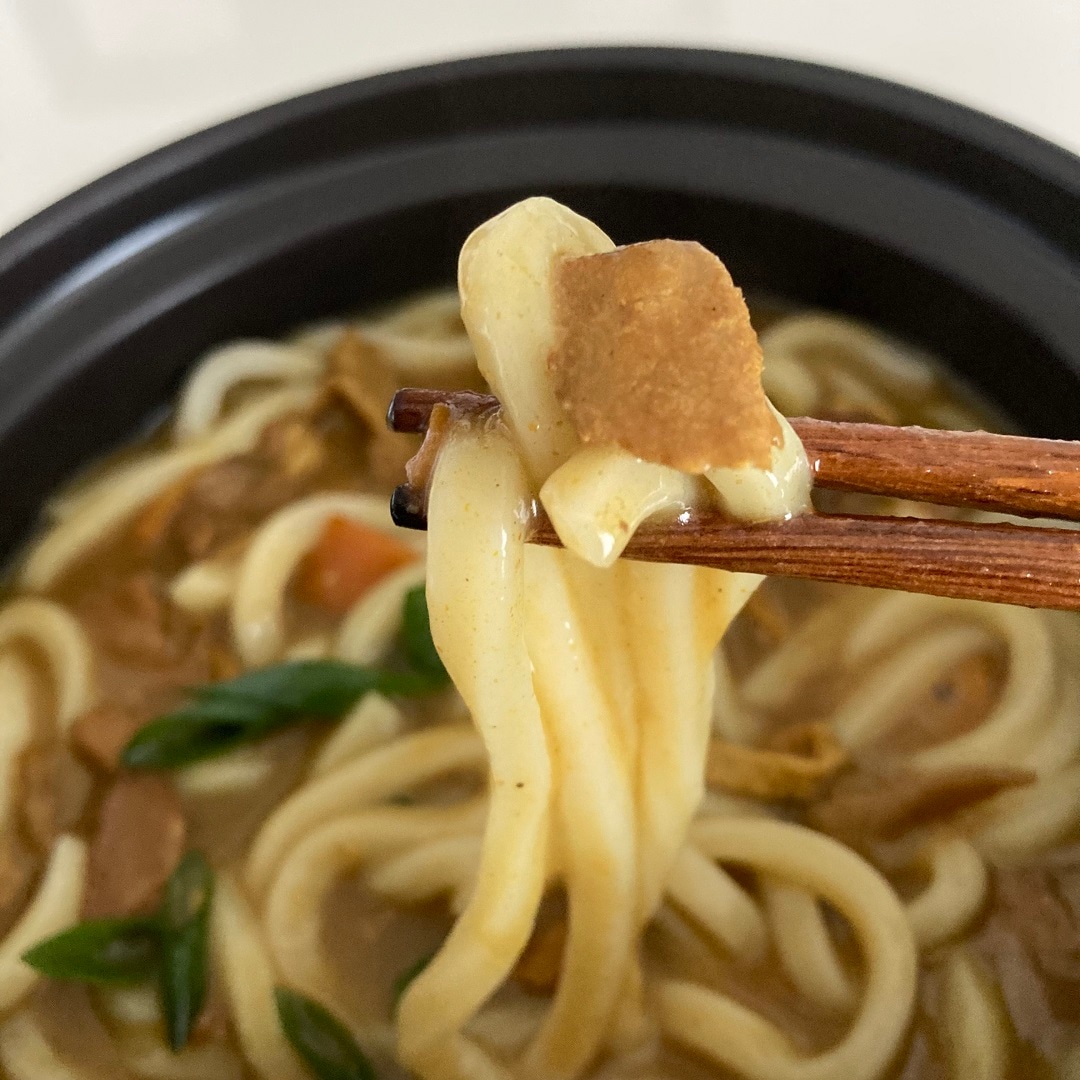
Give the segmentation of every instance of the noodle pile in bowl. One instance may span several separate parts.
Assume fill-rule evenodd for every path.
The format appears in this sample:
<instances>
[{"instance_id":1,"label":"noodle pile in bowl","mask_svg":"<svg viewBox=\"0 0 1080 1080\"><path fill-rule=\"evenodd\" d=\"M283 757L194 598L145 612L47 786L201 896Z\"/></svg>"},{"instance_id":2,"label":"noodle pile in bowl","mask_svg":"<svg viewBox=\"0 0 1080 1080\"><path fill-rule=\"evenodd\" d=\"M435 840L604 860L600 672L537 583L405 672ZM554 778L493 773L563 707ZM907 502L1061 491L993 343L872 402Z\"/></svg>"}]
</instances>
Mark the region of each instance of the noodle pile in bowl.
<instances>
[{"instance_id":1,"label":"noodle pile in bowl","mask_svg":"<svg viewBox=\"0 0 1080 1080\"><path fill-rule=\"evenodd\" d=\"M51 503L49 526L21 563L15 593L0 612L0 808L8 837L0 857L0 1065L12 1079L362 1076L361 1051L380 1075L440 1080L743 1078L750 1080L975 1080L1080 1076L1080 1013L1062 1002L1062 988L1080 981L1080 881L1068 845L1080 821L1075 616L916 596L761 580L756 576L617 559L641 521L713 502L742 519L781 518L807 509L810 470L783 413L968 427L981 420L924 359L859 325L821 314L773 314L762 332L764 398L742 297L704 249L667 242L616 249L597 227L548 199L530 199L480 227L462 248L458 294L433 293L376 318L311 329L286 344L243 342L210 353L185 384L168 438L113 463ZM387 495L416 444L381 428L389 393L398 385L488 386L502 401L501 417L446 424L430 468L427 538L390 524ZM145 966L110 981L85 958L26 951L44 941L82 942L93 919L161 944ZM206 995L170 984L169 950L200 939L197 917L176 928L170 900L196 864L184 850L205 854ZM687 356L679 431L646 415L671 353ZM541 502L567 550L527 546L528 515ZM353 1072L325 1072L328 1031ZM684 387L727 378L725 405ZM189 1024L176 1018L185 992L195 1002Z\"/></svg>"}]
</instances>

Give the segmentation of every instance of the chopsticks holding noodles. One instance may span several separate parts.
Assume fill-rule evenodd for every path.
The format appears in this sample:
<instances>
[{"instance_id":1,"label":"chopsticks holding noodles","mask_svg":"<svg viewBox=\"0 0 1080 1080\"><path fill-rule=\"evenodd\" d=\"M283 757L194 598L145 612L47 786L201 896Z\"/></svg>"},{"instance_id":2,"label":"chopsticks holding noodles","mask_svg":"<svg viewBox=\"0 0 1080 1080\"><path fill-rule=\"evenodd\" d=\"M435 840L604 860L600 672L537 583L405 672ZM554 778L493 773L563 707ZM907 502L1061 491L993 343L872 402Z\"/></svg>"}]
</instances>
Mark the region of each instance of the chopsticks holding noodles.
<instances>
[{"instance_id":1,"label":"chopsticks holding noodles","mask_svg":"<svg viewBox=\"0 0 1080 1080\"><path fill-rule=\"evenodd\" d=\"M807 513L786 521L746 524L704 511L675 521L647 521L633 536L623 556L630 559L679 563L1048 608L1080 610L1080 531L1005 524L897 517ZM797 418L789 421L803 444L813 472L814 486L1021 516L1080 520L1080 442ZM387 417L393 431L424 433L435 404L446 403L457 416L497 410L496 398L469 392L403 389L395 395ZM423 494L405 485L396 490L391 508L396 522L408 528L426 528ZM560 540L540 507L529 536L531 542L557 546Z\"/></svg>"}]
</instances>

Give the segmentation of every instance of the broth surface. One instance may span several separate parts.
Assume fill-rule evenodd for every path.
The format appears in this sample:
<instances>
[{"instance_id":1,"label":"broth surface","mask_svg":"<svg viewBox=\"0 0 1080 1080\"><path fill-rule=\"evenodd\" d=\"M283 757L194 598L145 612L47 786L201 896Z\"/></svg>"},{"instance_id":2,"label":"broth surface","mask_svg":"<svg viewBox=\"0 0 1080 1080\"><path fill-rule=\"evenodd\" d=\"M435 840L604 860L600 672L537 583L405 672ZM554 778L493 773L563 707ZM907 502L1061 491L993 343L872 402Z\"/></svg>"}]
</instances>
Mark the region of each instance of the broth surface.
<instances>
[{"instance_id":1,"label":"broth surface","mask_svg":"<svg viewBox=\"0 0 1080 1080\"><path fill-rule=\"evenodd\" d=\"M13 935L40 888L61 837L76 837L88 854L85 881L51 933L83 915L126 917L152 911L180 850L202 850L226 885L214 897L233 912L215 923L210 997L187 1050L170 1055L152 987L106 989L40 980L20 991L1 982L0 1060L6 1077L240 1077L305 1075L241 997L221 938L248 919L275 983L296 984L274 942L273 876L316 827L369 805L343 790L293 832L269 872L258 869L258 846L306 792L416 733L467 730L468 712L452 688L385 703L376 719L313 720L182 769L133 773L118 762L120 751L141 727L190 701L190 689L295 658L400 663L397 610L407 587L401 564L358 593L340 580L328 538L341 521L391 534L386 503L418 441L382 430L389 395L398 384L456 387L480 385L452 294L433 294L369 318L307 330L287 342L226 346L196 367L172 425L151 443L105 465L51 503L45 531L14 576L5 612L36 604L8 628L0 611L0 700L29 719L0 745L6 803L0 866L0 935ZM1075 616L914 597L892 606L884 593L770 579L735 620L716 657L715 743L793 754L809 724L835 732L847 763L810 798L753 794L761 775L735 780L710 758L710 795L722 812L807 825L843 842L885 877L910 912L933 887L976 890L968 913L955 919L924 911L915 1018L887 1080L936 1080L964 1076L1014 1080L1080 1076L1080 723ZM319 998L347 1023L384 1078L407 1075L393 1062L395 982L440 945L466 898L477 855L464 827L428 897L401 902L392 845L343 863L326 893L316 934L331 978ZM847 321L764 303L754 317L765 348L765 390L784 414L961 428L994 425L992 418L927 358ZM814 998L773 935L757 964L726 950L690 911L667 901L644 933L642 966L648 978L689 980L720 992L779 1027L798 1056L823 1051L843 1038L853 1007L827 1001L823 983L858 996L865 974L851 926L830 906L814 902L833 965ZM509 1061L538 1025L557 978L564 912L551 894L524 958L469 1030L496 1059ZM588 1075L601 1080L736 1077L655 1032L632 1051L609 1045ZM385 793L387 812L461 808L484 796L484 772L463 748L446 753L460 762ZM733 887L774 926L785 901L767 876L730 864ZM941 509L823 493L820 509L924 515ZM294 553L263 572L251 555L273 527ZM1011 735L968 754L953 751L1000 719L1010 709ZM394 538L406 567L423 558L423 537ZM985 1031L996 1048L972 1067L964 1054ZM71 628L90 656L84 684L72 659ZM394 577L382 609L361 606ZM222 440L222 429L248 424L249 436ZM350 724L356 738L333 743Z\"/></svg>"}]
</instances>

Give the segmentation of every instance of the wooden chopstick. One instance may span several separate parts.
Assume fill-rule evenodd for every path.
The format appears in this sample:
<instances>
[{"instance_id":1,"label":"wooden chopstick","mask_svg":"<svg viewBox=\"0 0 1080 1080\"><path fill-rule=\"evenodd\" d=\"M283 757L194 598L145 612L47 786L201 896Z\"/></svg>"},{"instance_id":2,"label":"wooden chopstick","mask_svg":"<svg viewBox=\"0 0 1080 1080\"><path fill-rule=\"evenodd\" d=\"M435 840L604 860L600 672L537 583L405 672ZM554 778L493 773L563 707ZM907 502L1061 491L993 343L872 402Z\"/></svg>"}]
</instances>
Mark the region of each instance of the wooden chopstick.
<instances>
[{"instance_id":1,"label":"wooden chopstick","mask_svg":"<svg viewBox=\"0 0 1080 1080\"><path fill-rule=\"evenodd\" d=\"M1018 436L795 418L790 421L803 444L814 472L814 486L1023 516L1080 520L1080 442L1041 439ZM497 409L499 400L486 394L405 388L395 395L388 413L388 422L393 431L424 432L434 404L441 402L464 414Z\"/></svg>"},{"instance_id":2,"label":"wooden chopstick","mask_svg":"<svg viewBox=\"0 0 1080 1080\"><path fill-rule=\"evenodd\" d=\"M899 517L871 517L810 513L782 523L742 524L703 513L682 521L650 522L634 535L624 554L628 559L680 563L1047 608L1080 610L1080 531ZM1080 444L1029 438L799 419L791 421L815 466L815 485L1024 515L1080 517ZM392 429L423 432L434 404L442 401L461 414L497 409L498 400L485 395L422 390L399 390L387 416ZM423 496L406 485L396 490L391 508L399 525L425 528ZM559 545L552 525L539 507L529 538L534 544Z\"/></svg>"}]
</instances>

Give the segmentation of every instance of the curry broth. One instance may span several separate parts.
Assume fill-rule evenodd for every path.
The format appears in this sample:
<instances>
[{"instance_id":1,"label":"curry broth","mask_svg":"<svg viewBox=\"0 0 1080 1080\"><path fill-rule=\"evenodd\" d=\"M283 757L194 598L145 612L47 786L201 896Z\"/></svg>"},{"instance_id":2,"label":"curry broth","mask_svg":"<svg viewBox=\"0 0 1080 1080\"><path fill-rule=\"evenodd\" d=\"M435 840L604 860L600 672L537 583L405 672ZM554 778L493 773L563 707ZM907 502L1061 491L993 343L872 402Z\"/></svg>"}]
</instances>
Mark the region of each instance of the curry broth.
<instances>
[{"instance_id":1,"label":"curry broth","mask_svg":"<svg viewBox=\"0 0 1080 1080\"><path fill-rule=\"evenodd\" d=\"M252 451L205 468L81 557L44 595L75 613L94 646L102 701L125 720L128 737L150 719L181 704L188 688L230 677L240 671L225 611L197 617L169 602L168 583L190 561L240 550L259 522L295 497L320 491L391 493L385 476L373 475L371 430L338 400L321 399L312 411L282 420ZM997 981L1017 1042L1010 1080L1056 1076L1048 1061L1061 1043L1080 1040L1080 850L1066 846L1051 856L995 875L995 895L970 941ZM395 908L376 898L355 874L336 886L327 905L324 932L344 999L362 1021L384 1024L392 1018L394 980L438 946L453 922L445 903ZM823 1049L843 1034L845 1019L806 1002L773 955L752 972L710 946L689 918L671 912L664 924L650 928L643 943L646 969L696 980L730 995L783 1027L799 1050ZM180 796L185 845L198 848L219 868L237 861L269 813L295 785L330 728L320 722L271 737L265 748L271 766L264 782L250 792ZM885 737L854 760L853 768L873 773L881 763L974 727L1000 694L1006 667L1001 649L990 649L903 707ZM737 682L824 603L844 594L859 604L857 590L771 579L730 629L722 647ZM834 355L820 360L836 370L826 415L900 423L975 425L985 418L976 404L937 373L932 392L916 402L879 384L870 394L852 396L848 359ZM91 993L81 987L44 983L34 992L33 1007L59 1055L102 1077L126 1074ZM94 845L100 840L103 808L118 774L90 754L59 753L44 724L53 709L45 680L40 679L36 749L55 754L53 832L72 827ZM921 966L919 1007L905 1055L890 1073L890 1080L938 1080L946 1075L940 1038L933 1023L939 977L932 952ZM834 665L808 684L797 716L785 708L766 715L766 739L793 725L829 716L866 671ZM17 844L4 854L14 883L0 910L1 925L11 926L43 861L43 847L24 813ZM286 615L290 641L328 635L339 619L289 593ZM664 1048L660 1067L687 1080L732 1076L674 1048ZM460 707L451 696L403 706L410 727L447 721ZM234 1037L222 1012L217 1023L196 1031L195 1046ZM889 874L890 852L874 841L863 852ZM916 893L922 882L893 870L891 878L902 895ZM306 465L295 469L281 445L296 445L305 441ZM776 322L785 312L765 305L758 310L759 329ZM416 793L448 800L468 792L453 786ZM841 956L852 978L859 979L859 959L850 946ZM790 820L806 820L805 811L795 804L780 807ZM27 800L34 782L25 760L21 780ZM825 496L830 509L867 503ZM874 503L874 512L912 510ZM396 1075L387 1060L380 1061L385 1077ZM516 984L510 995L533 994Z\"/></svg>"}]
</instances>

